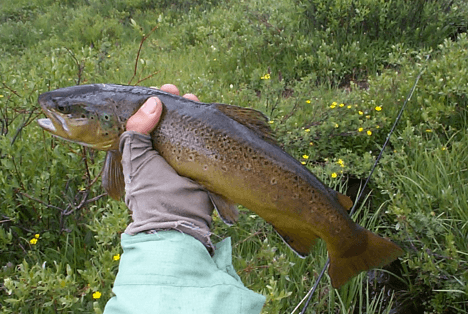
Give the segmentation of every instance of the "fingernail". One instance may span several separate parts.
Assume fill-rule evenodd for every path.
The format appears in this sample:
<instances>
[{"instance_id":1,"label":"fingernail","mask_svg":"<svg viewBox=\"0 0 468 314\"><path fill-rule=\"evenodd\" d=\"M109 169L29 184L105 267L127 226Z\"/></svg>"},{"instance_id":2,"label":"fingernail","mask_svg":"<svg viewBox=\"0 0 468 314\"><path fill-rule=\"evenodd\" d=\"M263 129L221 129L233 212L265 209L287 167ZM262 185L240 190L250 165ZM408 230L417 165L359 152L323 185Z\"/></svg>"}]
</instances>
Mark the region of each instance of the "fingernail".
<instances>
[{"instance_id":1,"label":"fingernail","mask_svg":"<svg viewBox=\"0 0 468 314\"><path fill-rule=\"evenodd\" d=\"M157 102L155 98L149 98L144 104L141 109L144 113L148 114L152 114L156 112L157 106Z\"/></svg>"}]
</instances>

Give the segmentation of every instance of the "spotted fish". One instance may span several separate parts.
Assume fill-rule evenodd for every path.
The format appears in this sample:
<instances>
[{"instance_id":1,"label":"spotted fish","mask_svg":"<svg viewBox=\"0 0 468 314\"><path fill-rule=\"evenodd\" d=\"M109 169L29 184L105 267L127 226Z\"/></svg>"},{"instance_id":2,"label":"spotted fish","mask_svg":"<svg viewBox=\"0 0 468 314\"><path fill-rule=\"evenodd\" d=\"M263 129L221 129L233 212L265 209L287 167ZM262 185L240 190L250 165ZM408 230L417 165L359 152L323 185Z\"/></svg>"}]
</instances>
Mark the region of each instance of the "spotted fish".
<instances>
[{"instance_id":1,"label":"spotted fish","mask_svg":"<svg viewBox=\"0 0 468 314\"><path fill-rule=\"evenodd\" d=\"M326 186L304 166L280 148L275 141L265 116L256 110L216 103L212 104L197 102L151 88L102 84L69 87L47 92L39 96L39 102L47 118L37 120L40 126L54 135L64 139L107 152L103 175L103 186L113 198L120 198L124 191L124 184L118 148L119 137L124 131L126 122L150 96L158 96L164 105L160 122L152 134L153 146L178 173L199 183L209 192L212 202L223 220L230 225L236 222L238 214L235 204L240 204L253 211L273 226L276 231L298 255L305 256L309 253L318 238L325 240L330 259L329 273L333 287L340 287L359 272L386 265L404 253L396 244L369 231L352 221L346 211L353 205L350 199Z\"/></svg>"}]
</instances>

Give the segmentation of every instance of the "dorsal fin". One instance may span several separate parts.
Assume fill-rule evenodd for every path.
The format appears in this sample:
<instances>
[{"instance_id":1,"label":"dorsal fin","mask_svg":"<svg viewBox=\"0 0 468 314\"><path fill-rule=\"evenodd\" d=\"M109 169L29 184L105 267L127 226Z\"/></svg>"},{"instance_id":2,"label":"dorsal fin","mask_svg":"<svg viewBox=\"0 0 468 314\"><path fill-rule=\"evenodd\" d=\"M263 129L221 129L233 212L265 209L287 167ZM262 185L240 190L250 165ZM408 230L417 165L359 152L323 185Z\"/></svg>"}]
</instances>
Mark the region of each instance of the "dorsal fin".
<instances>
[{"instance_id":1,"label":"dorsal fin","mask_svg":"<svg viewBox=\"0 0 468 314\"><path fill-rule=\"evenodd\" d=\"M253 109L217 103L213 105L215 105L217 109L234 120L243 125L247 127L259 135L263 139L268 142L275 145L279 145L274 136L273 130L271 128L268 123L268 118L261 112Z\"/></svg>"}]
</instances>

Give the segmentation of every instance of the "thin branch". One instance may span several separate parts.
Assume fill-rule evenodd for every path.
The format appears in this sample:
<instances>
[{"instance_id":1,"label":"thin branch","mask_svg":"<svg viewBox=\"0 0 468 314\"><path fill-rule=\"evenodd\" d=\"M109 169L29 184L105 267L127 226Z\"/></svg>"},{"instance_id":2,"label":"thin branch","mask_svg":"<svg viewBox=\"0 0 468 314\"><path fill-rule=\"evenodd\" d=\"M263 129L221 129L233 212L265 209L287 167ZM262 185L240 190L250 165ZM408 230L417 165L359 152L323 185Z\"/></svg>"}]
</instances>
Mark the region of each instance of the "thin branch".
<instances>
[{"instance_id":1,"label":"thin branch","mask_svg":"<svg viewBox=\"0 0 468 314\"><path fill-rule=\"evenodd\" d=\"M65 48L73 59L74 59L76 65L78 70L78 77L76 83L76 85L80 85L82 78L82 74L84 70L85 66L82 60L81 64L79 61L78 63L78 61L74 54L69 48L65 47Z\"/></svg>"},{"instance_id":2,"label":"thin branch","mask_svg":"<svg viewBox=\"0 0 468 314\"><path fill-rule=\"evenodd\" d=\"M135 85L137 85L142 82L152 77L162 71L159 70L155 72L154 72L146 77L138 81L137 81Z\"/></svg>"},{"instance_id":3,"label":"thin branch","mask_svg":"<svg viewBox=\"0 0 468 314\"><path fill-rule=\"evenodd\" d=\"M147 38L156 30L158 26L156 25L148 34L142 37L137 54L135 61L134 72L132 77L128 83L128 85L131 85L131 83L136 75L137 74L138 62L142 48L143 45Z\"/></svg>"},{"instance_id":4,"label":"thin branch","mask_svg":"<svg viewBox=\"0 0 468 314\"><path fill-rule=\"evenodd\" d=\"M7 89L17 96L21 98L23 97L19 95L17 91L14 90L8 86L4 83L2 82L3 87Z\"/></svg>"},{"instance_id":5,"label":"thin branch","mask_svg":"<svg viewBox=\"0 0 468 314\"><path fill-rule=\"evenodd\" d=\"M49 208L50 208L58 210L62 212L63 210L62 208L54 206L54 205L47 204L47 203L41 200L29 195L30 194L24 193L26 192L19 191L20 194L30 199L46 206Z\"/></svg>"}]
</instances>

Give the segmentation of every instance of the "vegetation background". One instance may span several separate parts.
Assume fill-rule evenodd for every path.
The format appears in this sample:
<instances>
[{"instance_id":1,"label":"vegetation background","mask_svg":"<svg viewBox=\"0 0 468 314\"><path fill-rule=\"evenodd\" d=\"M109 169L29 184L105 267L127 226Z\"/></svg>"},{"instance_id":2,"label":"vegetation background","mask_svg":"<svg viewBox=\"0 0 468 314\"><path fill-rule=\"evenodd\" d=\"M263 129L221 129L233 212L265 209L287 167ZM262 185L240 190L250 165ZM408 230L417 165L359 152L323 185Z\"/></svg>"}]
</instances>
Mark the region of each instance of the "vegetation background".
<instances>
[{"instance_id":1,"label":"vegetation background","mask_svg":"<svg viewBox=\"0 0 468 314\"><path fill-rule=\"evenodd\" d=\"M130 217L124 204L106 198L98 180L104 154L53 138L38 127L35 120L42 115L36 101L41 92L71 85L100 82L154 86L170 82L178 85L182 92L193 92L206 102L221 102L256 108L267 114L285 150L301 161L325 183L355 198L383 143L398 112L421 70L422 76L397 128L353 219L399 244L407 253L386 269L364 273L336 291L325 276L306 313L468 313L468 39L467 35L468 3L463 0L277 0L108 0L21 0L0 2L0 313L101 313L110 296L120 254L119 237ZM323 242L304 260L289 250L262 219L244 208L238 225L228 228L215 216L214 241L230 236L234 242L233 263L246 286L268 297L263 313L299 313L296 307L313 284L327 258ZM142 37L145 41L137 58Z\"/></svg>"}]
</instances>

